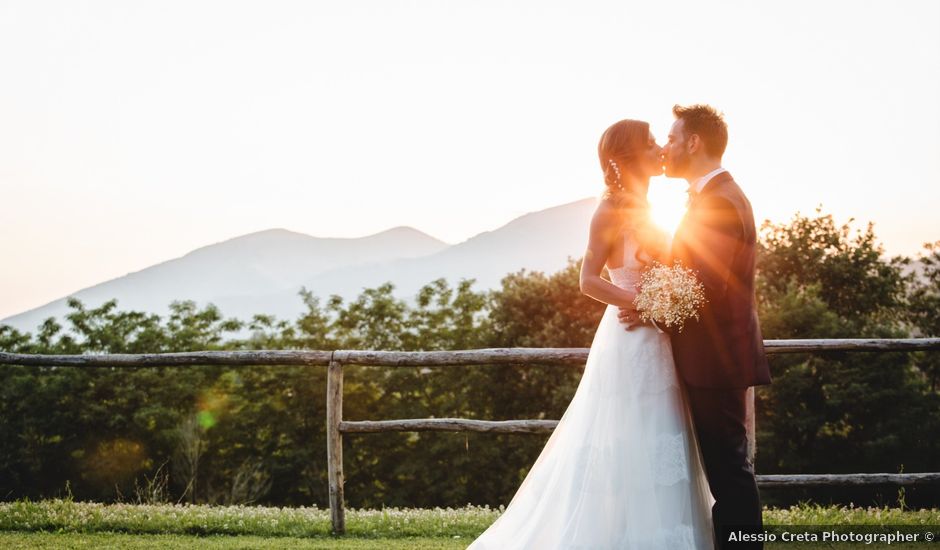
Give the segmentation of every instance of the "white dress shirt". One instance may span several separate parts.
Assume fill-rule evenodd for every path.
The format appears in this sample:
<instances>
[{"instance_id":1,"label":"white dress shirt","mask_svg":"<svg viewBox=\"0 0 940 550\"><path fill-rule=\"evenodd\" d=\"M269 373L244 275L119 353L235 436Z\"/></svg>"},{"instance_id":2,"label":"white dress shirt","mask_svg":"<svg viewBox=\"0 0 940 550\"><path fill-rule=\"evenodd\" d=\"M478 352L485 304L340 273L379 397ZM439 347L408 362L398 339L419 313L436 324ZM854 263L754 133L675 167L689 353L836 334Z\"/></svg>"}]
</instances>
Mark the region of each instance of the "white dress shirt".
<instances>
[{"instance_id":1,"label":"white dress shirt","mask_svg":"<svg viewBox=\"0 0 940 550\"><path fill-rule=\"evenodd\" d=\"M696 194L701 193L704 188L710 180L721 173L727 171L723 168L718 166L718 168L701 177L691 186Z\"/></svg>"}]
</instances>

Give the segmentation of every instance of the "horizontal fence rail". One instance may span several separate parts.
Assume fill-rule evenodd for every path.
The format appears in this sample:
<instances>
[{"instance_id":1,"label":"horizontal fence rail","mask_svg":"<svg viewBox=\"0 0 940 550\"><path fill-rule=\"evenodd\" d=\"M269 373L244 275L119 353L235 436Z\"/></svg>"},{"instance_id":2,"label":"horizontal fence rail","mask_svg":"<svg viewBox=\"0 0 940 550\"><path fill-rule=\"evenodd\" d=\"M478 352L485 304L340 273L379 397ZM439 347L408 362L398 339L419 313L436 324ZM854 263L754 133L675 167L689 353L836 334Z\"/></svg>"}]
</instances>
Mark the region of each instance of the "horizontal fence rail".
<instances>
[{"instance_id":1,"label":"horizontal fence rail","mask_svg":"<svg viewBox=\"0 0 940 550\"><path fill-rule=\"evenodd\" d=\"M0 364L35 366L96 367L140 368L144 367L212 365L247 366L265 365L274 366L328 366L332 360L347 365L395 367L425 366L430 367L532 363L551 365L584 365L590 348L490 348L486 349L443 351L385 351L351 350L323 351L279 350L225 351L209 351L145 354L104 354L58 355L17 354L0 352ZM767 354L842 352L925 351L940 349L940 338L910 338L906 339L820 339L764 340L764 346Z\"/></svg>"},{"instance_id":2,"label":"horizontal fence rail","mask_svg":"<svg viewBox=\"0 0 940 550\"><path fill-rule=\"evenodd\" d=\"M467 431L497 433L550 433L558 424L558 420L524 420L488 421L457 418L430 418L428 419L409 419L374 421L344 421L339 423L339 431L346 433L375 433L387 431L448 431L452 432Z\"/></svg>"},{"instance_id":3,"label":"horizontal fence rail","mask_svg":"<svg viewBox=\"0 0 940 550\"><path fill-rule=\"evenodd\" d=\"M318 351L292 350L207 351L149 354L34 355L0 352L0 364L40 367L135 368L211 365L244 366L298 366L328 367L326 415L329 494L333 533L345 534L344 478L342 452L343 434L361 434L410 431L433 431L538 434L551 433L558 424L558 420L514 420L494 421L458 418L439 418L343 421L343 365L386 367L452 367L476 365L504 365L537 364L580 367L584 365L589 353L589 348L495 348L491 349L440 351L386 351L352 350ZM940 350L940 338L914 338L910 339L836 339L764 340L767 354L847 352L908 352ZM762 487L791 487L905 485L940 483L940 472L893 474L886 473L757 475L757 482Z\"/></svg>"},{"instance_id":4,"label":"horizontal fence rail","mask_svg":"<svg viewBox=\"0 0 940 550\"><path fill-rule=\"evenodd\" d=\"M313 366L328 366L333 352L327 351L259 350L255 351L206 351L148 354L94 354L72 355L37 355L0 353L0 364L35 366L90 367L140 368L166 366L191 366L208 365L253 366L263 365L280 366L302 365Z\"/></svg>"},{"instance_id":5,"label":"horizontal fence rail","mask_svg":"<svg viewBox=\"0 0 940 550\"><path fill-rule=\"evenodd\" d=\"M940 472L928 473L888 474L883 473L827 474L795 474L773 475L756 475L758 486L776 488L834 486L906 485L933 483L932 484L940 483Z\"/></svg>"}]
</instances>

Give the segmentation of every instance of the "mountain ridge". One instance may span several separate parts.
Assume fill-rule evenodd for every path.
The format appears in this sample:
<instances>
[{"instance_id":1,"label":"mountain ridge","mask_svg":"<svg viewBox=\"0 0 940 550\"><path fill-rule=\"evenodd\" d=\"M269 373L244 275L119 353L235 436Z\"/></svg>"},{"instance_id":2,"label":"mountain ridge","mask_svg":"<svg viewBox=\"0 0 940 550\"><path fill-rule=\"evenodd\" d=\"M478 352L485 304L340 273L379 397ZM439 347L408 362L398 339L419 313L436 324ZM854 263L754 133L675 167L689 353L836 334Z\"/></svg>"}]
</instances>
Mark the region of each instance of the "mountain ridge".
<instances>
[{"instance_id":1,"label":"mountain ridge","mask_svg":"<svg viewBox=\"0 0 940 550\"><path fill-rule=\"evenodd\" d=\"M461 278L475 278L479 287L495 288L503 276L521 269L555 271L564 267L568 257L580 257L586 242L588 222L596 204L595 198L588 198L520 215L493 230L485 231L457 244L449 244L410 226L397 226L362 237L316 237L282 228L272 228L245 234L193 249L181 256L84 288L47 303L0 320L16 329L32 331L48 317L62 317L68 312L67 299L74 296L91 308L116 297L119 309L144 311L165 316L172 300L194 300L201 307L213 302L225 316L248 320L255 313L271 314L281 318L292 318L301 313L304 305L298 294L302 286L324 299L334 293L351 300L363 290L389 281L394 283L398 297L409 298L427 283L442 276L453 282Z\"/></svg>"}]
</instances>

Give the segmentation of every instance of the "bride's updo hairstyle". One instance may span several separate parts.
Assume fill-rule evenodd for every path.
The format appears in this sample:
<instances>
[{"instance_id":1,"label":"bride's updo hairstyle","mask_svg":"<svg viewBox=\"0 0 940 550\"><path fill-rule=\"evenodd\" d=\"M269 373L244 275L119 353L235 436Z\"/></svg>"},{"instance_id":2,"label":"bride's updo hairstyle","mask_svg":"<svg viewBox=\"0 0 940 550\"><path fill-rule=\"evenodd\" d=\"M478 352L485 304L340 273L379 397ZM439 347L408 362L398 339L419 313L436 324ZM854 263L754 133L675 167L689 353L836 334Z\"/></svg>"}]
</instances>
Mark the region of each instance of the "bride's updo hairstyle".
<instances>
[{"instance_id":1,"label":"bride's updo hairstyle","mask_svg":"<svg viewBox=\"0 0 940 550\"><path fill-rule=\"evenodd\" d=\"M629 180L626 173L632 173L635 169L637 157L647 148L649 136L649 123L630 119L619 121L608 128L601 137L598 147L598 154L607 189L604 195L604 199L610 199L619 204L623 199L627 199Z\"/></svg>"},{"instance_id":2,"label":"bride's updo hairstyle","mask_svg":"<svg viewBox=\"0 0 940 550\"><path fill-rule=\"evenodd\" d=\"M623 232L632 233L639 243L639 247L635 255L638 260L648 264L650 259L659 259L663 257L665 244L665 235L652 223L646 194L648 185L648 175L643 175L639 169L640 157L648 150L650 130L648 122L626 119L613 124L602 135L598 145L598 155L606 187L602 200L608 201L619 210L623 221Z\"/></svg>"}]
</instances>

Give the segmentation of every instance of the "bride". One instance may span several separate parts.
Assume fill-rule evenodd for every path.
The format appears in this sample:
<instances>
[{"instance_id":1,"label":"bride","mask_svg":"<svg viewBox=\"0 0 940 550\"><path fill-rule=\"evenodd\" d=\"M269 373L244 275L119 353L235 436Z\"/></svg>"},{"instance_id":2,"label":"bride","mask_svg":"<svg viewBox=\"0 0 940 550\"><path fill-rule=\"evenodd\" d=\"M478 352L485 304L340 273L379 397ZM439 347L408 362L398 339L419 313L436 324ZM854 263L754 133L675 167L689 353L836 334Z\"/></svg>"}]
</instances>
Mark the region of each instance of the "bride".
<instances>
[{"instance_id":1,"label":"bride","mask_svg":"<svg viewBox=\"0 0 940 550\"><path fill-rule=\"evenodd\" d=\"M662 174L661 150L644 121L623 120L606 129L597 148L607 188L591 222L589 241L581 271L581 292L608 305L595 335L577 391L535 463L501 516L470 545L468 549L616 549L649 550L713 549L711 507L714 501L709 491L683 390L675 370L669 336L646 324L627 330L618 320L618 306L632 306L638 274L650 260L666 260L669 239L650 224L646 197L650 176ZM611 282L599 276L606 263Z\"/></svg>"}]
</instances>

